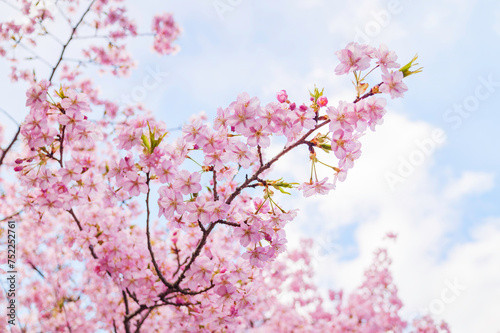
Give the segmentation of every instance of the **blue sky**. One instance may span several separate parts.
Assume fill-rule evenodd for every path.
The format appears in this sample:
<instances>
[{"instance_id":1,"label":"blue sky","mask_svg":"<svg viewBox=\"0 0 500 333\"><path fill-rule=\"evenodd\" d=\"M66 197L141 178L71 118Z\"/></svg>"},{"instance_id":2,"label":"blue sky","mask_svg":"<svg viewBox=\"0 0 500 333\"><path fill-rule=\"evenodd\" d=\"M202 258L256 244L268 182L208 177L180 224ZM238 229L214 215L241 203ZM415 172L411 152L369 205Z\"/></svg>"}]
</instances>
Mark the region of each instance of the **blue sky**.
<instances>
[{"instance_id":1,"label":"blue sky","mask_svg":"<svg viewBox=\"0 0 500 333\"><path fill-rule=\"evenodd\" d=\"M192 114L204 111L212 118L218 106L226 107L242 91L259 97L263 104L272 101L277 91L286 88L291 99L300 103L307 101L309 88L323 87L331 103L336 104L339 99L352 100L351 78L335 76L333 70L338 62L334 52L350 41L365 37L374 46L384 43L397 52L401 64L406 63L417 52L424 72L407 79L409 91L403 100L389 100L387 121L376 131L363 138L363 155L344 183L328 196L305 200L295 196L289 201L303 211L287 232L292 242L304 235L312 237L326 251L318 251L318 280L325 287L353 289L360 282L362 270L368 265L371 253L377 246L388 245L394 260L393 271L408 315L439 301L447 282L456 278L467 287L452 302L433 314L450 322L453 332L497 332L500 328L495 314L500 313L500 255L500 189L498 185L500 102L500 4L492 0L442 0L431 2L367 0L354 1L292 0L260 1L199 0L195 1L153 1L146 7L143 2L128 1L144 32L150 25L145 21L152 14L165 11L172 12L184 30L179 42L181 53L167 58L150 53L150 38L131 42L130 49L138 61L138 67L129 78L118 80L105 76L95 78L104 95L119 99L120 94L132 92L153 69L168 73L155 90L148 90L143 102L171 127L177 127ZM444 131L446 138L401 182L392 189L385 178L388 172L396 173L402 159L406 160L420 148L416 143L431 139L435 128ZM288 157L274 172L304 180L307 176L308 164L304 154L297 153ZM2 88L2 107L7 110L25 110L21 85ZM399 241L393 245L381 241L386 231L399 232ZM461 115L454 110L456 105L470 111ZM225 5L227 10L222 14L214 7ZM24 112L15 112L16 119L22 120ZM484 84L485 79L499 83L491 85Z\"/></svg>"}]
</instances>

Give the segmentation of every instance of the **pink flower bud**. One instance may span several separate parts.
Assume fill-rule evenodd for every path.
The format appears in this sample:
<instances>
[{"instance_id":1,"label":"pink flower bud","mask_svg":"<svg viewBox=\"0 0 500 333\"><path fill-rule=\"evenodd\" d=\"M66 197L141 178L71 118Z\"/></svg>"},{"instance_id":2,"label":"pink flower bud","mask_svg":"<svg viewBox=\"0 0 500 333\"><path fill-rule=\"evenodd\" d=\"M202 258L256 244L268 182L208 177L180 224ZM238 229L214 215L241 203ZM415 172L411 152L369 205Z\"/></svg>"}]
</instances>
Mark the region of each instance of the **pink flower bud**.
<instances>
[{"instance_id":1,"label":"pink flower bud","mask_svg":"<svg viewBox=\"0 0 500 333\"><path fill-rule=\"evenodd\" d=\"M306 111L308 108L306 105L302 104L299 108L301 111Z\"/></svg>"},{"instance_id":2,"label":"pink flower bud","mask_svg":"<svg viewBox=\"0 0 500 333\"><path fill-rule=\"evenodd\" d=\"M288 98L288 96L285 90L281 90L281 91L277 93L277 98L280 103L282 103L286 102L287 98Z\"/></svg>"},{"instance_id":3,"label":"pink flower bud","mask_svg":"<svg viewBox=\"0 0 500 333\"><path fill-rule=\"evenodd\" d=\"M296 106L296 104L295 103L291 103L290 106L290 110L293 110L291 111L295 110Z\"/></svg>"},{"instance_id":4,"label":"pink flower bud","mask_svg":"<svg viewBox=\"0 0 500 333\"><path fill-rule=\"evenodd\" d=\"M17 164L19 164L23 163L23 159L18 158L18 159L15 160L16 165Z\"/></svg>"},{"instance_id":5,"label":"pink flower bud","mask_svg":"<svg viewBox=\"0 0 500 333\"><path fill-rule=\"evenodd\" d=\"M16 166L14 169L15 172L18 172L23 170L24 166Z\"/></svg>"},{"instance_id":6,"label":"pink flower bud","mask_svg":"<svg viewBox=\"0 0 500 333\"><path fill-rule=\"evenodd\" d=\"M323 96L322 96L318 98L317 103L320 107L323 107L327 105L328 104L328 100L327 97Z\"/></svg>"}]
</instances>

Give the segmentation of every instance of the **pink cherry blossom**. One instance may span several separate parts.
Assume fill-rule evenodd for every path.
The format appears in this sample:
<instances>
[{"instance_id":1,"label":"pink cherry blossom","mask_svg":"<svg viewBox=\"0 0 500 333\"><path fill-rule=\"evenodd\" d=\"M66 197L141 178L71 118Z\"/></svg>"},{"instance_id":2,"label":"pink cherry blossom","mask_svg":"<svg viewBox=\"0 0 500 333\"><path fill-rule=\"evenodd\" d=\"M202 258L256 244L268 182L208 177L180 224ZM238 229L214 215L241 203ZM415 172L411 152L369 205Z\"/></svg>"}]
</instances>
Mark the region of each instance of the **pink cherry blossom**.
<instances>
[{"instance_id":1,"label":"pink cherry blossom","mask_svg":"<svg viewBox=\"0 0 500 333\"><path fill-rule=\"evenodd\" d=\"M134 172L130 172L126 174L126 178L123 185L124 190L128 191L132 196L137 196L141 193L147 193L148 189L148 185L146 183L146 177L140 175Z\"/></svg>"},{"instance_id":2,"label":"pink cherry blossom","mask_svg":"<svg viewBox=\"0 0 500 333\"><path fill-rule=\"evenodd\" d=\"M325 107L328 103L328 100L326 96L322 96L320 97L319 97L317 101L317 105L321 107Z\"/></svg>"},{"instance_id":3,"label":"pink cherry blossom","mask_svg":"<svg viewBox=\"0 0 500 333\"><path fill-rule=\"evenodd\" d=\"M338 129L334 132L333 132L331 144L332 150L335 152L335 156L340 159L344 159L347 153L353 151L356 147L355 141L352 141L353 137L352 136L352 132L348 131L345 131L341 129Z\"/></svg>"},{"instance_id":4,"label":"pink cherry blossom","mask_svg":"<svg viewBox=\"0 0 500 333\"><path fill-rule=\"evenodd\" d=\"M181 194L177 192L170 188L164 186L159 189L159 193L160 197L158 200L158 204L160 209L159 212L159 216L163 215L167 218L173 217L175 212L182 214L186 208Z\"/></svg>"},{"instance_id":5,"label":"pink cherry blossom","mask_svg":"<svg viewBox=\"0 0 500 333\"><path fill-rule=\"evenodd\" d=\"M172 15L169 13L164 13L155 16L153 20L152 26L152 30L156 33L153 47L156 52L163 55L168 54L175 53L179 51L179 46L171 44L178 38L181 32L180 28L174 20Z\"/></svg>"},{"instance_id":6,"label":"pink cherry blossom","mask_svg":"<svg viewBox=\"0 0 500 333\"><path fill-rule=\"evenodd\" d=\"M326 177L320 181L317 181L309 183L305 183L301 184L300 188L303 192L303 195L306 197L312 196L314 194L328 194L329 191L335 188L334 184L328 183L327 184L328 178L329 177Z\"/></svg>"},{"instance_id":7,"label":"pink cherry blossom","mask_svg":"<svg viewBox=\"0 0 500 333\"><path fill-rule=\"evenodd\" d=\"M259 231L259 230L261 226L258 222L250 225L245 225L247 224L242 225L240 228L236 228L234 231L234 235L240 239L240 242L241 246L245 247L249 245L250 244L255 244L259 242L262 238L262 236Z\"/></svg>"},{"instance_id":8,"label":"pink cherry blossom","mask_svg":"<svg viewBox=\"0 0 500 333\"><path fill-rule=\"evenodd\" d=\"M281 91L277 93L277 98L280 103L285 103L288 98L288 96L285 90L281 90Z\"/></svg>"},{"instance_id":9,"label":"pink cherry blossom","mask_svg":"<svg viewBox=\"0 0 500 333\"><path fill-rule=\"evenodd\" d=\"M0 23L0 54L15 65L8 77L27 82L26 100L27 114L11 144L2 140L0 218L15 219L21 239L16 269L26 278L19 281L21 290L37 290L17 295L19 331L125 332L281 332L355 332L450 331L445 323L437 324L428 316L407 324L397 313L403 307L389 271L390 260L385 250L379 249L360 286L348 294L340 290L326 293L313 282L314 244L310 239L288 249L287 229L298 213L282 192L302 191L306 198L315 194L328 195L338 181L343 181L361 155L360 137L369 125L372 130L383 121L386 104L375 89L329 108L327 95L293 102L283 89L268 104L244 92L236 96L235 100L218 109L211 126L206 112L190 117L179 133L171 129L173 139L164 135L173 124L165 124L142 105L108 99L106 85L99 88L88 75L89 63L99 72L123 76L133 71L135 60L126 48L134 38L153 39L153 47L159 54L172 54L180 49L174 43L182 32L170 13L153 17L152 34L135 23L134 14L120 0L96 1L89 8L84 2L69 0L54 7L47 2L35 3L23 0L17 6L27 19L21 24L9 18ZM386 70L397 67L395 54L382 45L378 48L352 43L336 54L341 62L334 71L341 74L368 69L372 58L383 75L379 90L396 97L404 93L401 73ZM295 179L280 174L277 166L290 151L305 152L287 168L311 161L311 171ZM13 47L22 45L27 53L32 48L48 50L47 59L60 59L47 71L38 71ZM46 42L61 37L63 48L53 48ZM324 172L333 173L333 180L316 178ZM279 296L286 293L294 303L283 302ZM5 321L1 321L0 331L9 331ZM330 145L335 154L321 154ZM63 37L69 21L72 31ZM7 135L1 124L0 136Z\"/></svg>"},{"instance_id":10,"label":"pink cherry blossom","mask_svg":"<svg viewBox=\"0 0 500 333\"><path fill-rule=\"evenodd\" d=\"M356 123L356 116L354 113L354 103L347 103L341 100L337 108L333 107L329 107L325 110L327 114L330 119L329 128L332 133L338 129L352 132L354 129L352 125Z\"/></svg>"},{"instance_id":11,"label":"pink cherry blossom","mask_svg":"<svg viewBox=\"0 0 500 333\"><path fill-rule=\"evenodd\" d=\"M397 68L401 66L396 62L396 61L398 57L394 51L389 51L386 45L385 44L381 44L379 48L374 50L374 56L378 59L376 63L378 64L384 73L387 73L389 68Z\"/></svg>"},{"instance_id":12,"label":"pink cherry blossom","mask_svg":"<svg viewBox=\"0 0 500 333\"><path fill-rule=\"evenodd\" d=\"M346 74L355 70L364 70L369 68L370 59L369 54L369 50L356 43L349 43L346 48L336 52L336 54L339 59L341 63L335 68L335 73L338 75Z\"/></svg>"},{"instance_id":13,"label":"pink cherry blossom","mask_svg":"<svg viewBox=\"0 0 500 333\"><path fill-rule=\"evenodd\" d=\"M181 193L185 195L198 192L202 189L200 182L201 178L200 174L196 172L192 173L186 170L180 170L174 183L176 187L180 190Z\"/></svg>"},{"instance_id":14,"label":"pink cherry blossom","mask_svg":"<svg viewBox=\"0 0 500 333\"><path fill-rule=\"evenodd\" d=\"M380 92L390 94L391 98L393 99L398 97L402 97L408 89L405 83L402 82L403 78L403 73L400 71L393 71L390 73L382 75L383 81L382 85L380 87Z\"/></svg>"}]
</instances>

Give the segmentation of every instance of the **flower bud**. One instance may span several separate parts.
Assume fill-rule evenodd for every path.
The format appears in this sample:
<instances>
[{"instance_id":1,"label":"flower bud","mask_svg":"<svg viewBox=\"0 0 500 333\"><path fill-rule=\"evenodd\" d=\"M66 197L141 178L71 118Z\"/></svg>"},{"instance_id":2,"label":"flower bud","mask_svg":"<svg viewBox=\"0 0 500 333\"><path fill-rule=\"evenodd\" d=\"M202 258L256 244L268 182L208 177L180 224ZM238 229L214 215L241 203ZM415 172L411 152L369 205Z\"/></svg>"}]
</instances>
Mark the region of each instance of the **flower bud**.
<instances>
[{"instance_id":1,"label":"flower bud","mask_svg":"<svg viewBox=\"0 0 500 333\"><path fill-rule=\"evenodd\" d=\"M327 97L323 96L322 96L318 98L317 103L320 107L323 107L327 105L328 104L328 100Z\"/></svg>"},{"instance_id":2,"label":"flower bud","mask_svg":"<svg viewBox=\"0 0 500 333\"><path fill-rule=\"evenodd\" d=\"M280 103L285 103L287 100L288 96L285 90L281 90L281 91L277 93L277 98Z\"/></svg>"}]
</instances>

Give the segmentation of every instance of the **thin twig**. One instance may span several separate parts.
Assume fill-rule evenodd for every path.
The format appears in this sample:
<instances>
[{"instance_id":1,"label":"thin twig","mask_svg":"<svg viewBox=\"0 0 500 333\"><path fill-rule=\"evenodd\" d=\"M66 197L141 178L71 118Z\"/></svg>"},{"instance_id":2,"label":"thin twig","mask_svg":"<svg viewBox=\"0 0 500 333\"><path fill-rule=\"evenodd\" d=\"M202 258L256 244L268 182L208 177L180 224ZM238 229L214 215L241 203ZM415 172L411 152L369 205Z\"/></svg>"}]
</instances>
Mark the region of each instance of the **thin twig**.
<instances>
[{"instance_id":1,"label":"thin twig","mask_svg":"<svg viewBox=\"0 0 500 333\"><path fill-rule=\"evenodd\" d=\"M146 195L146 228L147 244L150 255L155 269L159 277L163 284L169 288L170 288L174 289L173 285L167 281L160 270L155 258L151 243L150 234L150 228L149 224L150 220L150 209L149 205L150 185L149 187L150 180L149 171L146 175L147 177L146 184L148 188Z\"/></svg>"},{"instance_id":2,"label":"thin twig","mask_svg":"<svg viewBox=\"0 0 500 333\"><path fill-rule=\"evenodd\" d=\"M239 227L242 226L238 223L225 221L219 221L218 224L223 224L235 227Z\"/></svg>"},{"instance_id":3,"label":"thin twig","mask_svg":"<svg viewBox=\"0 0 500 333\"><path fill-rule=\"evenodd\" d=\"M122 289L122 293L125 305L126 313L126 314L124 317L124 322L123 320L125 332L127 333L131 333L130 326L130 319L132 318L128 318L129 313L129 309L127 297L125 292Z\"/></svg>"},{"instance_id":4,"label":"thin twig","mask_svg":"<svg viewBox=\"0 0 500 333\"><path fill-rule=\"evenodd\" d=\"M213 195L214 201L218 201L219 197L218 198L217 187L217 180L215 167L214 166L213 173Z\"/></svg>"},{"instance_id":5,"label":"thin twig","mask_svg":"<svg viewBox=\"0 0 500 333\"><path fill-rule=\"evenodd\" d=\"M140 329L146 319L152 311L154 308L155 307L150 307L146 313L145 313L141 319L137 321L135 333L139 333L140 331Z\"/></svg>"},{"instance_id":6,"label":"thin twig","mask_svg":"<svg viewBox=\"0 0 500 333\"><path fill-rule=\"evenodd\" d=\"M53 69L49 78L49 81L51 81L59 65L63 58L66 49L69 44L72 40L76 31L79 26L83 21L85 17L90 10L96 0L92 0L92 1L75 26L74 26L70 36L66 43L64 44L59 58L54 68Z\"/></svg>"},{"instance_id":7,"label":"thin twig","mask_svg":"<svg viewBox=\"0 0 500 333\"><path fill-rule=\"evenodd\" d=\"M8 216L0 220L0 222L2 222L8 220L9 220L14 217L20 214L23 210L22 210L18 211L18 212Z\"/></svg>"},{"instance_id":8,"label":"thin twig","mask_svg":"<svg viewBox=\"0 0 500 333\"><path fill-rule=\"evenodd\" d=\"M0 112L4 113L4 114L18 126L20 125L17 121L17 120L12 117L7 111L1 108L0 107Z\"/></svg>"},{"instance_id":9,"label":"thin twig","mask_svg":"<svg viewBox=\"0 0 500 333\"><path fill-rule=\"evenodd\" d=\"M28 261L28 263L41 277L45 279L45 277L43 273L30 261Z\"/></svg>"},{"instance_id":10,"label":"thin twig","mask_svg":"<svg viewBox=\"0 0 500 333\"><path fill-rule=\"evenodd\" d=\"M92 39L97 38L112 39L108 36L110 35L89 35L85 36L75 36L74 39ZM148 33L138 33L134 35L126 35L120 38L130 37L145 36L154 36L157 34L155 33L150 32Z\"/></svg>"},{"instance_id":11,"label":"thin twig","mask_svg":"<svg viewBox=\"0 0 500 333\"><path fill-rule=\"evenodd\" d=\"M258 156L259 158L260 166L262 167L264 165L263 160L261 149L260 145L257 145Z\"/></svg>"},{"instance_id":12,"label":"thin twig","mask_svg":"<svg viewBox=\"0 0 500 333\"><path fill-rule=\"evenodd\" d=\"M306 144L307 137L317 130L330 122L329 119L321 123L317 124L314 128L310 130L294 143L286 148L265 164L260 167L254 174L251 178L246 178L245 182L238 186L228 199L226 200L226 204L230 204L240 193L241 191L249 186L249 184L258 179L258 176L264 171L270 168L277 160L290 151L298 146L302 144ZM375 94L376 89L372 89L371 91L367 93L360 97L357 97L352 103L356 103L363 99L364 99ZM383 83L379 83L376 87L378 87Z\"/></svg>"},{"instance_id":13,"label":"thin twig","mask_svg":"<svg viewBox=\"0 0 500 333\"><path fill-rule=\"evenodd\" d=\"M35 57L31 59L39 60L50 68L52 68L52 64L32 50L27 46L23 44L20 42L19 41L16 45L20 46L28 52L32 54Z\"/></svg>"},{"instance_id":14,"label":"thin twig","mask_svg":"<svg viewBox=\"0 0 500 333\"><path fill-rule=\"evenodd\" d=\"M6 149L2 151L2 155L0 157L0 167L3 163L3 161L7 153L12 147L16 141L20 133L21 128L19 126L18 129L13 139L9 145Z\"/></svg>"}]
</instances>

